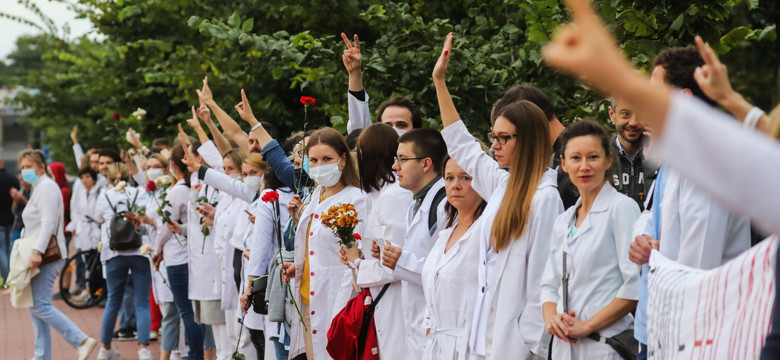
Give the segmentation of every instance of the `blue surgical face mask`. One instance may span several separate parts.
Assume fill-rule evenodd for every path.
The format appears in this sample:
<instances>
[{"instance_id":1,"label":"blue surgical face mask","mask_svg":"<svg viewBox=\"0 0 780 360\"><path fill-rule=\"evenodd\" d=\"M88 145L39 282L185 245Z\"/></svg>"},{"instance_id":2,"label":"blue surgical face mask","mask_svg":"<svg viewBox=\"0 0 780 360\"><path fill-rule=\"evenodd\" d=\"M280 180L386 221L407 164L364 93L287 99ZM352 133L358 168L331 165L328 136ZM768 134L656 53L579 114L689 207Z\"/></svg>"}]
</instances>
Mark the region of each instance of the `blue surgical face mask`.
<instances>
[{"instance_id":1,"label":"blue surgical face mask","mask_svg":"<svg viewBox=\"0 0 780 360\"><path fill-rule=\"evenodd\" d=\"M307 175L310 174L309 164L309 160L308 156L304 156L303 158L302 165L303 170L305 171Z\"/></svg>"},{"instance_id":2,"label":"blue surgical face mask","mask_svg":"<svg viewBox=\"0 0 780 360\"><path fill-rule=\"evenodd\" d=\"M33 184L38 180L39 176L35 173L35 169L25 169L21 171L23 180L29 184Z\"/></svg>"}]
</instances>

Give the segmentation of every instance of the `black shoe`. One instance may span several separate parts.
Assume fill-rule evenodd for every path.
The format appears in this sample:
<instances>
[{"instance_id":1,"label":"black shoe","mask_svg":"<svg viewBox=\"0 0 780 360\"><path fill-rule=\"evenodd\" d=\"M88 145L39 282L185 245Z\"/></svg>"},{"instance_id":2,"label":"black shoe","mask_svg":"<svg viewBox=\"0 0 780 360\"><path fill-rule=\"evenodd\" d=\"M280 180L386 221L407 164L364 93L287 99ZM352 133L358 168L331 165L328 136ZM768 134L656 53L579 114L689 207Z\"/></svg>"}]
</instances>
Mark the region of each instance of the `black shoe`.
<instances>
[{"instance_id":1,"label":"black shoe","mask_svg":"<svg viewBox=\"0 0 780 360\"><path fill-rule=\"evenodd\" d=\"M131 329L120 329L113 333L113 340L118 341L131 341L135 339L135 337Z\"/></svg>"}]
</instances>

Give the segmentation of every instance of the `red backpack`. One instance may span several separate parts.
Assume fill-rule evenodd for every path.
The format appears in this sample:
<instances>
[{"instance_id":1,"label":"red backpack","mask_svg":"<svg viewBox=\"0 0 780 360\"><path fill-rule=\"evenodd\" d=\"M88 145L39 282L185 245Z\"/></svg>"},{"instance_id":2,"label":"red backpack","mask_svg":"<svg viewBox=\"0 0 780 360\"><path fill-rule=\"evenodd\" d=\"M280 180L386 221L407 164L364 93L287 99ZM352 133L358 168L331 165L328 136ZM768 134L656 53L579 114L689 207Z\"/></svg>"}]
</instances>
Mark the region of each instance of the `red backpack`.
<instances>
[{"instance_id":1,"label":"red backpack","mask_svg":"<svg viewBox=\"0 0 780 360\"><path fill-rule=\"evenodd\" d=\"M356 296L348 301L344 308L334 317L327 334L328 342L326 348L330 356L335 360L379 360L378 343L373 315L376 304L380 301L390 284L385 284L373 302L369 288L365 288Z\"/></svg>"}]
</instances>

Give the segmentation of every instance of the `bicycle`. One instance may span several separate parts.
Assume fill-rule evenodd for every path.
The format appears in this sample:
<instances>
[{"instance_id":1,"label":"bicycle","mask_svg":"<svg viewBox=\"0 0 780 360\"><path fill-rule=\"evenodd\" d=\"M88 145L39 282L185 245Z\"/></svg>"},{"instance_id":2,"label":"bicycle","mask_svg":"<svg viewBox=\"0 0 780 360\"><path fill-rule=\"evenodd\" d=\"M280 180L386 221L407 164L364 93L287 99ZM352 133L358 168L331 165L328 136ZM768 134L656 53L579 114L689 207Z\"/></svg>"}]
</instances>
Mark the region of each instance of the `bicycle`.
<instances>
[{"instance_id":1,"label":"bicycle","mask_svg":"<svg viewBox=\"0 0 780 360\"><path fill-rule=\"evenodd\" d=\"M64 302L71 307L77 309L87 309L99 304L106 298L107 294L106 284L103 276L102 265L100 259L100 253L95 249L79 251L64 263L59 282L60 293ZM73 288L83 290L76 294L71 294L69 290Z\"/></svg>"}]
</instances>

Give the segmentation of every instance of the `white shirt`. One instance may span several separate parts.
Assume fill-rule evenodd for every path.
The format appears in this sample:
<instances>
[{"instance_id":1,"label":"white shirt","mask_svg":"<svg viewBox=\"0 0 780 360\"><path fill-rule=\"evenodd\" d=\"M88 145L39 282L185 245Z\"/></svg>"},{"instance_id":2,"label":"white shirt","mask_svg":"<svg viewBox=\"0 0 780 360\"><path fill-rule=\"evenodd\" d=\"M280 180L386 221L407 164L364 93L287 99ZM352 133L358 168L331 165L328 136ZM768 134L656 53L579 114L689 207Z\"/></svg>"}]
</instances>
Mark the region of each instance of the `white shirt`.
<instances>
[{"instance_id":1,"label":"white shirt","mask_svg":"<svg viewBox=\"0 0 780 360\"><path fill-rule=\"evenodd\" d=\"M32 248L44 254L52 235L56 235L60 250L63 258L67 256L64 233L64 221L63 200L61 190L54 180L53 180L44 173L38 179L32 186L32 194L22 214L22 218L25 225L22 236L24 238L33 238L37 239Z\"/></svg>"},{"instance_id":2,"label":"white shirt","mask_svg":"<svg viewBox=\"0 0 780 360\"><path fill-rule=\"evenodd\" d=\"M425 327L430 329L430 333L425 339L423 359L453 359L464 360L469 358L468 343L476 298L470 295L477 292L478 283L477 270L479 259L473 255L479 252L479 238L476 224L482 220L481 216L456 242L446 253L444 252L456 225L441 231L437 240L426 260L422 274L426 305L426 316Z\"/></svg>"},{"instance_id":3,"label":"white shirt","mask_svg":"<svg viewBox=\"0 0 780 360\"><path fill-rule=\"evenodd\" d=\"M174 266L188 263L188 254L187 237L185 233L175 235L168 230L167 225L160 222L157 227L157 233L158 235L156 251L162 250L166 266ZM182 228L186 228L188 199L190 189L186 185L186 183L184 179L180 180L168 190L167 200L172 204L165 209L171 212L170 219L174 222L183 222Z\"/></svg>"},{"instance_id":4,"label":"white shirt","mask_svg":"<svg viewBox=\"0 0 780 360\"><path fill-rule=\"evenodd\" d=\"M398 210L408 208L412 202L412 193L408 190L401 188L398 181L385 185L378 191L374 191L368 194L371 201L371 211L365 222L365 233L362 238L362 247L365 259L361 261L357 273L357 283L361 288L369 287L373 299L377 297L385 284L390 284L379 302L375 307L374 318L380 357L384 359L404 359L406 352L406 338L409 327L402 316L397 315L404 312L404 300L401 281L395 276L393 271L382 265L381 261L371 257L369 253L374 239L390 240L394 246L403 247L407 228L407 213Z\"/></svg>"},{"instance_id":5,"label":"white shirt","mask_svg":"<svg viewBox=\"0 0 780 360\"><path fill-rule=\"evenodd\" d=\"M780 175L775 164L780 164L780 142L754 130L744 128L732 117L692 97L679 93L672 95L666 125L652 154L662 160L665 165L673 169L730 210L749 217L765 231L780 235L780 223L776 219L780 212L780 196L776 195L777 181Z\"/></svg>"},{"instance_id":6,"label":"white shirt","mask_svg":"<svg viewBox=\"0 0 780 360\"><path fill-rule=\"evenodd\" d=\"M539 285L547 261L555 218L564 211L557 188L557 173L549 168L541 180L533 197L529 222L520 238L512 240L508 247L497 253L490 248L490 235L495 217L502 202L509 178L509 173L501 168L481 147L469 133L461 120L441 131L447 145L449 154L465 171L473 176L472 187L488 203L482 215L486 220L480 223L480 261L478 270L479 288L477 295L470 342L472 354L484 355L488 359L501 359L508 353L520 359L535 355L546 357L549 337L545 330L539 299Z\"/></svg>"},{"instance_id":7,"label":"white shirt","mask_svg":"<svg viewBox=\"0 0 780 360\"><path fill-rule=\"evenodd\" d=\"M585 321L600 311L616 298L638 300L637 283L638 267L628 259L628 251L632 241L631 228L641 213L635 201L617 192L609 183L605 182L586 216L574 235L570 236L575 220L576 209L580 207L582 199L558 217L555 223L550 255L541 283L540 303L556 303L558 312L563 313L563 286L561 282L563 253L567 252L568 292L568 309L574 311L578 319ZM610 346L582 338L576 344L570 344L553 337L553 359L591 359L607 357L619 360L619 356ZM633 316L629 314L607 327L597 331L603 336L610 337L633 327Z\"/></svg>"},{"instance_id":8,"label":"white shirt","mask_svg":"<svg viewBox=\"0 0 780 360\"><path fill-rule=\"evenodd\" d=\"M82 183L81 190L77 194L74 190L74 194L71 200L71 223L75 232L73 236L77 249L87 250L88 249L95 249L100 241L100 225L95 221L97 208L98 187L94 186L88 194ZM74 189L76 184L81 184L80 180L74 181Z\"/></svg>"},{"instance_id":9,"label":"white shirt","mask_svg":"<svg viewBox=\"0 0 780 360\"><path fill-rule=\"evenodd\" d=\"M97 203L96 222L102 223L101 230L101 241L103 242L101 256L101 261L104 263L116 256L128 256L141 255L139 249L115 251L110 249L110 225L115 214L132 210L133 206L136 205L140 208L144 208L147 203L147 197L145 192L137 188L127 185L121 193L112 188L104 190L98 198ZM143 237L142 244L148 244L148 238Z\"/></svg>"}]
</instances>

